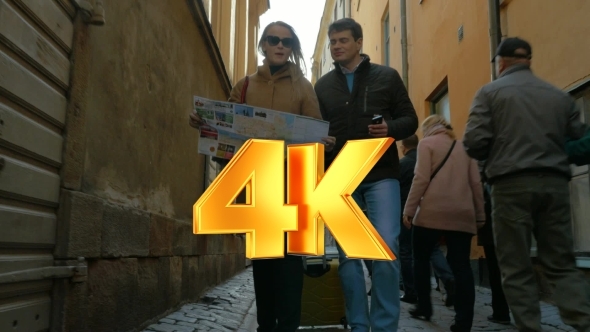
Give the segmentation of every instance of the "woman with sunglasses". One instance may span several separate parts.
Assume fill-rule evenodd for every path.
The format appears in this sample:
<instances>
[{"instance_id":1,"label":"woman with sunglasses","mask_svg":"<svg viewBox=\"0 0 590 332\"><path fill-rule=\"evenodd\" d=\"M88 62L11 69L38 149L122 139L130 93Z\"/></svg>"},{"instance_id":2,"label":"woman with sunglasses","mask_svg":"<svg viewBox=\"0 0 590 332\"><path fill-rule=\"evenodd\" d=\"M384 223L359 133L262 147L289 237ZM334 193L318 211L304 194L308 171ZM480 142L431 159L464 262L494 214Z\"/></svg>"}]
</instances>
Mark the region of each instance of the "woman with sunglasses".
<instances>
[{"instance_id":1,"label":"woman with sunglasses","mask_svg":"<svg viewBox=\"0 0 590 332\"><path fill-rule=\"evenodd\" d=\"M264 57L263 63L254 74L248 77L249 81L244 93L245 78L236 83L231 92L229 101L238 103L244 100L248 105L322 119L316 94L310 82L305 78L301 68L304 64L300 41L292 27L286 23L278 21L269 24L264 30L258 45L258 50ZM289 255L285 252L285 257L277 259L264 259L252 261L257 312L258 332L274 331L279 332L294 332L299 328L301 313L301 299L303 284L303 266L301 257ZM190 114L190 125L198 129L204 123L197 114ZM324 137L325 152L329 152L334 148L335 137ZM245 100L241 97L245 92Z\"/></svg>"}]
</instances>

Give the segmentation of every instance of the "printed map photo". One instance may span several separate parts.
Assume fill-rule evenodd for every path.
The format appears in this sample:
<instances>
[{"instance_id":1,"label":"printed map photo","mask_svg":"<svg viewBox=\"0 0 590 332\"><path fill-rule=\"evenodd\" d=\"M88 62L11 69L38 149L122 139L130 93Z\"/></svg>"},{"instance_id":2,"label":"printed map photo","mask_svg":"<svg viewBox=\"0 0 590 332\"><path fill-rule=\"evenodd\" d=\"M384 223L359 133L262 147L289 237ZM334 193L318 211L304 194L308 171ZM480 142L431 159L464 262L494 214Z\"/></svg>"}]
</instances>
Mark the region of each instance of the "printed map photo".
<instances>
[{"instance_id":1,"label":"printed map photo","mask_svg":"<svg viewBox=\"0 0 590 332\"><path fill-rule=\"evenodd\" d=\"M207 121L207 126L202 126L199 142L199 153L226 159L231 159L248 139L268 139L285 141L285 147L289 144L322 142L320 138L328 136L329 122L298 115L239 104L211 100L196 96L194 100L196 112Z\"/></svg>"},{"instance_id":2,"label":"printed map photo","mask_svg":"<svg viewBox=\"0 0 590 332\"><path fill-rule=\"evenodd\" d=\"M236 115L240 115L249 117L253 117L254 113L254 109L252 107L241 105L235 105L234 110L234 114Z\"/></svg>"}]
</instances>

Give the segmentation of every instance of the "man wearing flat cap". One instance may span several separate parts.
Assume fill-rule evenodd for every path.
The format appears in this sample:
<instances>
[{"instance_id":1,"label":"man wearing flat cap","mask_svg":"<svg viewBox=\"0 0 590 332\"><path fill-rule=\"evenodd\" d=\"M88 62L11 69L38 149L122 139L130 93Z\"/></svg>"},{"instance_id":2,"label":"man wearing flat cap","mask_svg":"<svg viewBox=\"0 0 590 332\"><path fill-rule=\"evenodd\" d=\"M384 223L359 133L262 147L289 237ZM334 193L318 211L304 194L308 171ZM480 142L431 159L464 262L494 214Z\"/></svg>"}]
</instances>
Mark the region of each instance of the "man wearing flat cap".
<instances>
[{"instance_id":1,"label":"man wearing flat cap","mask_svg":"<svg viewBox=\"0 0 590 332\"><path fill-rule=\"evenodd\" d=\"M496 80L483 86L476 94L470 112L463 141L467 153L473 158L485 162L485 174L491 187L493 230L497 257L502 276L502 287L519 331L541 331L540 320L539 293L530 256L531 234L537 239L537 257L550 283L555 286L553 298L559 308L562 321L580 331L590 332L590 286L576 266L574 254L570 206L569 182L571 178L570 166L565 148L567 138L580 139L587 128L581 121L573 99L566 93L535 76L530 68L533 51L529 43L519 38L506 38L498 47L494 62L498 76Z\"/></svg>"}]
</instances>

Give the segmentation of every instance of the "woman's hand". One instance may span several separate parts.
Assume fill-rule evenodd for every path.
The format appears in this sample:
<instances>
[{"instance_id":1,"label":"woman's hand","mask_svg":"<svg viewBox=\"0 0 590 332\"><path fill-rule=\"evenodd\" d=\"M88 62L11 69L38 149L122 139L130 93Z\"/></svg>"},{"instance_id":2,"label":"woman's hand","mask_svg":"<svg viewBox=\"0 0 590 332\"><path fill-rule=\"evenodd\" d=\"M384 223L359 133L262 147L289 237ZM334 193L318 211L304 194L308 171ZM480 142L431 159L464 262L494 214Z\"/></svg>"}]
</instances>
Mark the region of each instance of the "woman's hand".
<instances>
[{"instance_id":1,"label":"woman's hand","mask_svg":"<svg viewBox=\"0 0 590 332\"><path fill-rule=\"evenodd\" d=\"M326 152L330 152L332 151L334 147L336 142L336 138L331 136L326 137L322 138L322 140L325 144L325 150Z\"/></svg>"},{"instance_id":2,"label":"woman's hand","mask_svg":"<svg viewBox=\"0 0 590 332\"><path fill-rule=\"evenodd\" d=\"M199 129L200 127L201 126L205 124L205 123L201 117L197 114L191 112L189 116L189 124L191 127Z\"/></svg>"},{"instance_id":3,"label":"woman's hand","mask_svg":"<svg viewBox=\"0 0 590 332\"><path fill-rule=\"evenodd\" d=\"M403 222L405 227L409 229L411 228L413 220L413 217L405 215L403 217Z\"/></svg>"},{"instance_id":4,"label":"woman's hand","mask_svg":"<svg viewBox=\"0 0 590 332\"><path fill-rule=\"evenodd\" d=\"M485 224L485 221L477 221L476 226L477 224L477 229L481 229Z\"/></svg>"}]
</instances>

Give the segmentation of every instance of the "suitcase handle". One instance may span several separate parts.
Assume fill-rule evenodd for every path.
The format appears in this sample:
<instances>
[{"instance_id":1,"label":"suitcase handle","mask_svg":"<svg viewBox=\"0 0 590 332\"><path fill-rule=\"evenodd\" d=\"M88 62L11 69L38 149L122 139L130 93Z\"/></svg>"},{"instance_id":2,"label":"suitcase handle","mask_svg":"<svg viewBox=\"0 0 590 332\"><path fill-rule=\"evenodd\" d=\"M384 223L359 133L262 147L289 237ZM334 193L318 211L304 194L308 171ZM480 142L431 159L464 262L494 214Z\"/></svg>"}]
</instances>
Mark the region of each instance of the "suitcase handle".
<instances>
[{"instance_id":1,"label":"suitcase handle","mask_svg":"<svg viewBox=\"0 0 590 332\"><path fill-rule=\"evenodd\" d=\"M320 277L329 272L331 267L330 266L327 262L327 258L324 254L321 258L322 264L320 265L316 265L308 266L307 262L309 261L307 260L314 260L318 258L314 257L310 258L304 257L303 262L304 273L308 276L314 278Z\"/></svg>"}]
</instances>

